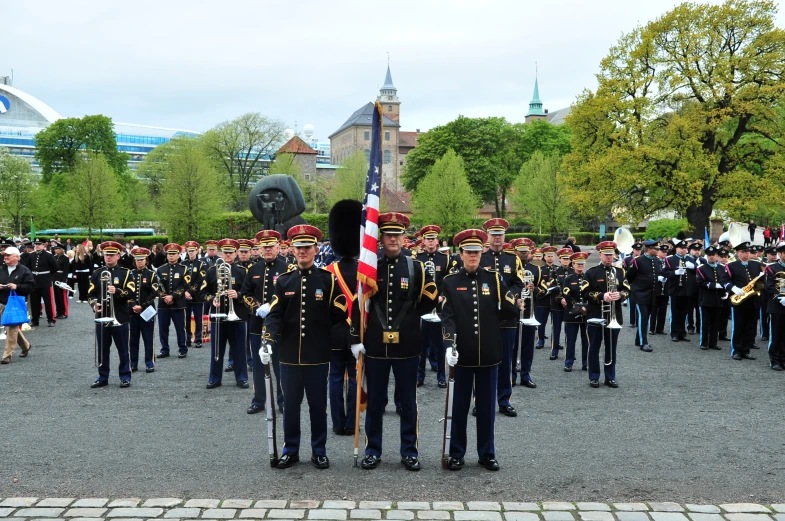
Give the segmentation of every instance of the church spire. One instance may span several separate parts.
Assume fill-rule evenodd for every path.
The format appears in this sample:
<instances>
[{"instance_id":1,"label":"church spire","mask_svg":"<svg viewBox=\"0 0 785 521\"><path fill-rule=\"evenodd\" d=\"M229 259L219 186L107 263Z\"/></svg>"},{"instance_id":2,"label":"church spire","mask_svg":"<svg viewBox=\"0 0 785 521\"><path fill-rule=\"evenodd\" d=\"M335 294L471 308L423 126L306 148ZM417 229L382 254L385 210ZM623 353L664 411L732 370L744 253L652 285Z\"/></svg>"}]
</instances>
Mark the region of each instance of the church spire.
<instances>
[{"instance_id":1,"label":"church spire","mask_svg":"<svg viewBox=\"0 0 785 521\"><path fill-rule=\"evenodd\" d=\"M536 66L535 75L535 82L534 91L532 99L529 104L529 110L526 115L527 118L533 116L545 116L542 103L539 96L538 79L538 72Z\"/></svg>"},{"instance_id":2,"label":"church spire","mask_svg":"<svg viewBox=\"0 0 785 521\"><path fill-rule=\"evenodd\" d=\"M383 85L380 90L390 90L395 91L397 90L394 85L391 76L389 62L388 60L388 65L385 80Z\"/></svg>"}]
</instances>

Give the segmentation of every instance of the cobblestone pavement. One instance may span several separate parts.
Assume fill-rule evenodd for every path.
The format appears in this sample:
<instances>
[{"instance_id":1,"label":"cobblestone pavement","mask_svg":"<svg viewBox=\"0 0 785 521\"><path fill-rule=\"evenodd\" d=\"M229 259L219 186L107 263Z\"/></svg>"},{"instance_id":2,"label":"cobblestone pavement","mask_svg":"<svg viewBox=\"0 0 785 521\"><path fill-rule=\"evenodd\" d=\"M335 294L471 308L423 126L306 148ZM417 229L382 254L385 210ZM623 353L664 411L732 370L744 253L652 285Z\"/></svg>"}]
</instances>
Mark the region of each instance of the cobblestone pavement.
<instances>
[{"instance_id":1,"label":"cobblestone pavement","mask_svg":"<svg viewBox=\"0 0 785 521\"><path fill-rule=\"evenodd\" d=\"M115 521L134 521L148 519L186 520L265 519L354 520L395 520L516 521L779 521L785 521L785 504L764 505L751 503L697 504L681 504L673 502L624 503L576 502L504 502L482 501L463 502L457 501L412 501L292 500L270 500L153 498L145 500L137 498L111 499L105 498L47 498L18 497L0 500L0 517L8 521L14 520L27 521L34 519L82 521L98 521L106 518Z\"/></svg>"},{"instance_id":2,"label":"cobblestone pavement","mask_svg":"<svg viewBox=\"0 0 785 521\"><path fill-rule=\"evenodd\" d=\"M190 349L187 359L160 359L155 374L135 373L130 389L118 388L116 353L112 354L110 386L92 391L89 386L95 378L92 323L87 306L71 302L71 318L29 333L33 346L30 356L0 367L0 497L220 497L263 497L273 500L346 498L360 500L478 500L543 501L556 498L580 501L670 501L718 504L728 502L782 503L785 498L784 375L768 369L764 350L754 351L758 361L730 361L727 342L721 343L723 351L700 352L694 335L689 343L672 343L664 336L651 337L654 353L644 353L633 347L633 330L626 325L621 332L617 373L620 389L589 389L586 372L563 372L563 359L549 362L547 349L536 351L533 373L538 389L514 388L512 400L519 413L517 418L497 416L496 437L501 472L489 473L476 464L474 425L470 422L467 467L455 474L440 469L444 391L437 388L435 373L429 372L425 386L419 389L421 472L405 472L398 459L398 419L391 406L386 409L383 464L373 472L353 468L352 439L329 433L327 448L332 468L319 472L310 465L308 421L303 422L301 462L287 471L269 468L264 414L249 416L250 391L235 387L227 374L222 388L207 391L210 349ZM604 521L608 514L579 514L577 509L571 518ZM653 521L684 521L679 513L659 517L649 514ZM16 506L5 506L5 517L23 517ZM146 518L154 515L119 512L122 517ZM397 508L420 518L419 508L402 508ZM67 506L50 506L61 509L54 517L65 517ZM563 514L536 514L550 521ZM725 518L729 521L754 521L758 518ZM717 521L721 519L691 517L691 521ZM203 518L214 518L211 513L198 511ZM652 503L650 512L663 511ZM498 519L505 512L486 515ZM429 504L434 512L446 509Z\"/></svg>"}]
</instances>

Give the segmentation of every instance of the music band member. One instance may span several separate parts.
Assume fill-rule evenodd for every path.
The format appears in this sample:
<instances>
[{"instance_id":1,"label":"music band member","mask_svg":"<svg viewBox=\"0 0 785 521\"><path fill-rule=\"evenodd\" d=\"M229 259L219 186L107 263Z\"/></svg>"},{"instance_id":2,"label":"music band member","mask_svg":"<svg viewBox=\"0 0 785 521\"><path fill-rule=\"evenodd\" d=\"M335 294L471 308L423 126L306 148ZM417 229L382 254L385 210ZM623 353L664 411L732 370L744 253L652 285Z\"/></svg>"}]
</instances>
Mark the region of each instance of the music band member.
<instances>
[{"instance_id":1,"label":"music band member","mask_svg":"<svg viewBox=\"0 0 785 521\"><path fill-rule=\"evenodd\" d=\"M129 296L128 304L130 308L130 336L129 340L131 371L135 372L138 368L140 336L144 344L144 359L147 374L155 371L154 345L153 344L155 321L152 317L147 321L141 316L144 311L151 306L155 307L155 299L159 296L160 289L156 273L148 268L147 263L151 251L145 248L137 247L130 250L136 265L130 273L130 277L134 285L134 290Z\"/></svg>"},{"instance_id":2,"label":"music band member","mask_svg":"<svg viewBox=\"0 0 785 521\"><path fill-rule=\"evenodd\" d=\"M220 257L218 254L218 241L214 240L207 240L205 243L205 247L206 251L204 257L203 255L202 260L208 269L213 266Z\"/></svg>"},{"instance_id":3,"label":"music band member","mask_svg":"<svg viewBox=\"0 0 785 521\"><path fill-rule=\"evenodd\" d=\"M536 347L538 349L544 348L544 343L547 338L546 329L550 315L551 307L551 293L543 292L537 297L536 319L540 324L538 327L538 335ZM540 263L541 279L542 288L547 291L551 284L552 272L556 269L555 260L555 253L557 250L555 247L542 245L544 246L538 250L544 263Z\"/></svg>"},{"instance_id":4,"label":"music band member","mask_svg":"<svg viewBox=\"0 0 785 521\"><path fill-rule=\"evenodd\" d=\"M727 273L724 267L718 261L718 248L711 246L705 249L707 262L700 265L697 269L697 276L699 292L700 336L700 349L704 350L711 349L718 350L722 349L717 344L719 332L720 313L724 305L727 294L724 285L727 281Z\"/></svg>"},{"instance_id":5,"label":"music band member","mask_svg":"<svg viewBox=\"0 0 785 521\"><path fill-rule=\"evenodd\" d=\"M652 352L653 349L649 342L647 334L654 329L654 313L656 309L656 303L658 283L662 283L665 279L662 274L662 264L657 258L657 241L649 239L642 244L646 252L633 257L627 265L626 275L630 288L631 296L629 305L635 308L635 313L631 311L630 316L636 316L636 330L635 345L645 352Z\"/></svg>"},{"instance_id":6,"label":"music band member","mask_svg":"<svg viewBox=\"0 0 785 521\"><path fill-rule=\"evenodd\" d=\"M571 254L570 258L574 271L566 277L562 287L562 295L564 310L564 325L566 344L564 372L571 372L575 359L576 342L579 335L581 343L581 369L587 371L588 341L586 318L587 310L586 304L583 300L581 288L585 274L585 266L586 260L589 256L589 252L579 252Z\"/></svg>"},{"instance_id":7,"label":"music band member","mask_svg":"<svg viewBox=\"0 0 785 521\"><path fill-rule=\"evenodd\" d=\"M688 270L687 265L692 262L686 257L687 249L686 243L681 240L675 240L674 245L675 253L666 258L662 274L667 280L665 284L666 292L670 299L671 315L671 326L670 335L673 342L688 341L686 328L688 299L691 295L694 282L690 280L695 278L694 263L692 269Z\"/></svg>"},{"instance_id":8,"label":"music band member","mask_svg":"<svg viewBox=\"0 0 785 521\"><path fill-rule=\"evenodd\" d=\"M440 322L423 319L421 326L422 349L418 371L418 387L424 385L426 360L431 359L437 363L437 384L439 388L447 388L445 369L444 347L442 336L442 326ZM431 274L438 289L447 271L449 260L445 254L439 251L439 242L438 238L441 228L436 225L426 225L419 232L424 250L416 255L415 259L423 263L427 271Z\"/></svg>"},{"instance_id":9,"label":"music band member","mask_svg":"<svg viewBox=\"0 0 785 521\"><path fill-rule=\"evenodd\" d=\"M779 256L778 260L768 265L766 269L766 293L768 300L765 305L769 316L768 343L768 352L771 370L782 371L785 366L785 251L785 245L780 245L775 249Z\"/></svg>"},{"instance_id":10,"label":"music band member","mask_svg":"<svg viewBox=\"0 0 785 521\"><path fill-rule=\"evenodd\" d=\"M613 241L600 242L596 247L600 254L601 264L588 269L582 287L582 296L588 304L587 319L590 344L588 357L590 386L598 389L601 374L599 353L601 346L605 346L604 366L605 385L612 388L618 388L615 372L618 337L623 318L621 303L629 297L629 288L623 268L612 266L617 244Z\"/></svg>"},{"instance_id":11,"label":"music band member","mask_svg":"<svg viewBox=\"0 0 785 521\"><path fill-rule=\"evenodd\" d=\"M95 330L97 349L98 379L91 385L92 389L107 386L110 372L110 347L114 344L119 356L119 375L121 388L129 387L131 383L131 373L128 342L129 332L129 323L128 301L135 288L129 270L118 265L119 256L124 250L124 246L114 241L108 241L101 244L105 266L92 273L88 295L89 302L95 312L95 319L116 319L117 324L111 322L95 322Z\"/></svg>"},{"instance_id":12,"label":"music band member","mask_svg":"<svg viewBox=\"0 0 785 521\"><path fill-rule=\"evenodd\" d=\"M455 235L454 242L460 249L463 266L458 272L446 275L442 283L443 292L442 311L447 364L454 367L454 380L452 417L448 466L449 470L460 470L464 464L464 458L467 448L467 422L473 391L476 406L477 450L480 465L489 470L499 470L494 440L495 406L498 370L504 356L498 323L505 320L514 321L518 316L518 306L515 298L508 289L499 272L480 269L481 250L487 236L482 230L470 229Z\"/></svg>"},{"instance_id":13,"label":"music band member","mask_svg":"<svg viewBox=\"0 0 785 521\"><path fill-rule=\"evenodd\" d=\"M63 244L58 241L52 241L54 244L54 253L55 259L58 265L58 270L53 276L53 282L60 282L65 284L70 279L70 263L69 259L65 254L65 250ZM69 313L68 290L58 287L53 289L55 303L56 313L55 319L67 319Z\"/></svg>"},{"instance_id":14,"label":"music band member","mask_svg":"<svg viewBox=\"0 0 785 521\"><path fill-rule=\"evenodd\" d=\"M364 336L364 346L359 337L360 305L353 305L352 330L352 351L356 358L367 349L365 363L368 394L365 428L367 442L362 465L362 469L374 469L381 463L384 410L388 400L388 386L390 371L394 375L400 410L400 448L401 462L407 470L417 471L421 468L418 456L418 411L416 397L417 372L421 348L420 335L420 316L432 310L437 298L437 287L422 263L401 252L403 235L410 222L404 214L392 213L379 214L378 223L383 250L377 269L377 291L370 300L368 323Z\"/></svg>"},{"instance_id":15,"label":"music band member","mask_svg":"<svg viewBox=\"0 0 785 521\"><path fill-rule=\"evenodd\" d=\"M31 327L38 327L41 314L41 302L43 298L48 327L54 327L56 322L54 311L54 294L52 284L52 275L58 271L59 267L53 255L46 250L46 242L38 237L35 241L35 251L27 256L25 265L30 269L35 280L35 287L28 299L30 305L31 321Z\"/></svg>"},{"instance_id":16,"label":"music band member","mask_svg":"<svg viewBox=\"0 0 785 521\"><path fill-rule=\"evenodd\" d=\"M746 292L742 289L749 284L762 273L762 265L758 262L751 260L750 249L751 245L748 241L735 246L737 260L726 264L727 277L724 282L726 290L743 299L741 303L731 306L732 335L731 342L731 355L734 360L756 360L749 352L754 346L757 327L759 297L753 293ZM758 285L762 286L763 282L759 280Z\"/></svg>"},{"instance_id":17,"label":"music band member","mask_svg":"<svg viewBox=\"0 0 785 521\"><path fill-rule=\"evenodd\" d=\"M571 248L564 248L557 250L556 255L559 259L560 265L552 269L552 273L550 281L549 289L553 288L550 293L551 297L551 351L549 359L552 360L558 359L558 351L564 348L561 343L561 333L565 310L561 295L561 291L564 286L565 279L572 273L572 268L570 264L570 259L573 252Z\"/></svg>"},{"instance_id":18,"label":"music band member","mask_svg":"<svg viewBox=\"0 0 785 521\"><path fill-rule=\"evenodd\" d=\"M191 329L193 324L194 335L193 336L193 346L196 348L202 348L202 343L204 304L204 298L201 292L201 288L208 266L202 260L198 259L198 251L200 247L199 243L195 241L188 241L183 246L187 255L185 259L181 263L185 268L190 277L190 282L185 294L186 302L185 315L186 337L186 346L190 348L192 344Z\"/></svg>"},{"instance_id":19,"label":"music band member","mask_svg":"<svg viewBox=\"0 0 785 521\"><path fill-rule=\"evenodd\" d=\"M694 277L687 277L687 281L690 285L689 292L690 295L687 301L687 332L691 335L701 331L701 320L699 302L699 294L697 269L706 262L701 256L702 244L699 242L694 242L689 245L688 253L685 264L688 271L693 270Z\"/></svg>"},{"instance_id":20,"label":"music band member","mask_svg":"<svg viewBox=\"0 0 785 521\"><path fill-rule=\"evenodd\" d=\"M531 372L535 347L535 335L537 331L537 325L519 324L519 333L516 339L516 347L520 352L520 359L514 348L513 361L520 360L520 376L522 385L536 389L536 385L531 378ZM532 277L532 281L528 286L528 290L533 293L534 302L545 293L544 284L539 266L532 263L529 257L535 246L534 242L527 238L518 238L511 242L523 268L524 272L529 271ZM524 318L535 318L536 309L529 309L529 302L524 302ZM516 374L513 370L512 379L512 385L516 385ZM514 294L516 298L520 298L520 293ZM520 283L523 290L523 278Z\"/></svg>"},{"instance_id":21,"label":"music band member","mask_svg":"<svg viewBox=\"0 0 785 521\"><path fill-rule=\"evenodd\" d=\"M170 357L169 334L170 323L174 324L179 353L177 358L186 358L188 349L186 342L185 319L185 311L187 303L185 293L190 288L191 276L186 267L180 263L181 245L174 243L169 243L164 248L167 263L158 267L157 272L159 283L159 307L158 311L159 341L161 348L157 358Z\"/></svg>"},{"instance_id":22,"label":"music band member","mask_svg":"<svg viewBox=\"0 0 785 521\"><path fill-rule=\"evenodd\" d=\"M268 364L271 358L270 348L279 352L281 377L284 399L283 427L285 442L282 455L276 466L281 469L290 467L299 460L301 426L300 419L302 399L307 396L310 419L312 462L317 469L327 469L330 463L326 453L327 425L327 382L331 352L330 339L332 324L348 320L346 299L332 273L313 264L322 235L318 228L308 225L296 225L287 232L297 259L297 268L278 276L268 314L264 320L263 339L270 349L261 349L259 354L262 364Z\"/></svg>"}]
</instances>

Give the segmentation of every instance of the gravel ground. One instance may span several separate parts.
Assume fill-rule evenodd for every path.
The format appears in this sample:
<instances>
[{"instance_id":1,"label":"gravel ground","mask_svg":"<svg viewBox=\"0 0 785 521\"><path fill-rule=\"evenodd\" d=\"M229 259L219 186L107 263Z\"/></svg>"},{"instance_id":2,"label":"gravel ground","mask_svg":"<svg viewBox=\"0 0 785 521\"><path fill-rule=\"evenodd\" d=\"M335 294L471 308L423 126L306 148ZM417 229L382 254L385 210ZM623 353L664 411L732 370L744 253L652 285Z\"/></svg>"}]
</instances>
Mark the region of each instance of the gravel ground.
<instances>
[{"instance_id":1,"label":"gravel ground","mask_svg":"<svg viewBox=\"0 0 785 521\"><path fill-rule=\"evenodd\" d=\"M30 356L0 368L2 435L0 442L0 496L133 497L233 497L434 500L663 500L685 502L776 501L785 496L785 442L783 420L785 374L769 371L764 350L754 351L759 360L738 362L729 359L728 342L721 342L722 351L700 352L696 335L687 343L671 343L667 336L652 336L655 353L644 353L633 347L633 330L625 325L620 338L617 373L620 389L589 389L587 372L563 373L563 360L548 361L548 349L536 351L533 373L538 389L514 388L513 403L519 411L518 418L496 417L497 455L503 470L494 474L475 466L473 427L465 469L458 474L440 470L444 392L436 387L435 373L430 373L425 387L419 389L421 473L406 472L398 461L398 418L389 406L385 419L385 451L380 469L369 472L353 468L352 439L329 434L327 449L332 465L328 471L316 471L307 461L308 425L303 426L305 462L285 471L269 469L264 414L248 416L251 392L230 385L206 391L210 349L191 350L187 359L161 359L154 374L135 373L131 389L119 389L114 353L109 387L93 390L88 387L94 379L92 322L87 305L71 302L71 317L52 328L42 327L29 334L34 346Z\"/></svg>"}]
</instances>

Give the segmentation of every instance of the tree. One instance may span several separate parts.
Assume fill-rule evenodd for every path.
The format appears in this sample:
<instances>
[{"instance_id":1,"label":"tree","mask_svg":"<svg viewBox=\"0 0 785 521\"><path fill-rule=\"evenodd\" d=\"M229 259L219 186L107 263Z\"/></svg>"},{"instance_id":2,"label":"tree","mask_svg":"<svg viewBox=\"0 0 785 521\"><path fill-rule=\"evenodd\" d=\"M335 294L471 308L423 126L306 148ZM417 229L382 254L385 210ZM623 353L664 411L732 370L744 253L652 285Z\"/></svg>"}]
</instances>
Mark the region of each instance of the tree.
<instances>
[{"instance_id":1,"label":"tree","mask_svg":"<svg viewBox=\"0 0 785 521\"><path fill-rule=\"evenodd\" d=\"M118 190L118 180L108 161L102 154L94 152L87 152L84 156L78 159L71 174L61 173L57 175L57 183L62 182L64 187L61 200L63 203L59 212L68 223L87 228L89 238L94 230L102 230L112 223L116 223L126 210L125 203Z\"/></svg>"},{"instance_id":2,"label":"tree","mask_svg":"<svg viewBox=\"0 0 785 521\"><path fill-rule=\"evenodd\" d=\"M233 205L238 209L247 205L247 198L251 181L260 174L264 158L275 152L283 142L285 126L281 121L268 118L259 113L247 113L231 121L222 123L202 136L209 156L226 176L226 182L232 190Z\"/></svg>"},{"instance_id":3,"label":"tree","mask_svg":"<svg viewBox=\"0 0 785 521\"><path fill-rule=\"evenodd\" d=\"M365 188L369 165L364 153L362 150L358 150L345 158L340 168L336 170L335 177L328 192L329 206L331 207L338 201L345 199L352 199L363 202L365 193Z\"/></svg>"},{"instance_id":4,"label":"tree","mask_svg":"<svg viewBox=\"0 0 785 521\"><path fill-rule=\"evenodd\" d=\"M66 118L58 120L36 134L36 157L42 169L42 180L46 183L50 183L53 173L60 172L72 172L85 152L94 152L102 155L109 166L114 172L122 173L126 170L128 157L124 152L118 152L112 120L105 116L97 115L80 118Z\"/></svg>"},{"instance_id":5,"label":"tree","mask_svg":"<svg viewBox=\"0 0 785 521\"><path fill-rule=\"evenodd\" d=\"M175 240L182 241L193 239L205 231L214 215L222 210L223 202L220 186L219 175L201 147L198 139L188 138L177 138L170 141L169 154L165 157L166 174L161 186L159 201L162 220L166 225L169 236Z\"/></svg>"},{"instance_id":6,"label":"tree","mask_svg":"<svg viewBox=\"0 0 785 521\"><path fill-rule=\"evenodd\" d=\"M468 182L463 159L450 149L435 163L426 176L418 185L413 195L412 200L417 217L425 223L437 223L447 237L451 237L467 227L477 210L478 204L478 198L473 194Z\"/></svg>"},{"instance_id":7,"label":"tree","mask_svg":"<svg viewBox=\"0 0 785 521\"><path fill-rule=\"evenodd\" d=\"M685 216L696 230L705 227L714 208L733 207L736 202L778 199L783 187L781 156L784 142L777 109L785 95L785 32L773 25L777 6L769 0L726 0L722 5L683 3L653 22L622 36L601 63L597 90L582 93L568 120L573 132L572 151L565 159L565 167L572 180L567 195L583 212L597 214L612 208L620 220L635 221L661 209L674 209Z\"/></svg>"},{"instance_id":8,"label":"tree","mask_svg":"<svg viewBox=\"0 0 785 521\"><path fill-rule=\"evenodd\" d=\"M14 232L20 231L23 215L29 215L30 201L34 196L36 185L32 174L32 170L29 162L23 158L11 155L6 148L0 148L0 210L11 219Z\"/></svg>"},{"instance_id":9,"label":"tree","mask_svg":"<svg viewBox=\"0 0 785 521\"><path fill-rule=\"evenodd\" d=\"M527 214L551 235L551 241L555 241L555 235L568 229L570 223L571 209L563 195L563 190L558 178L561 160L560 156L556 154L545 155L538 151L521 167L520 175L515 183L515 189L513 197L514 205L518 210Z\"/></svg>"}]
</instances>

